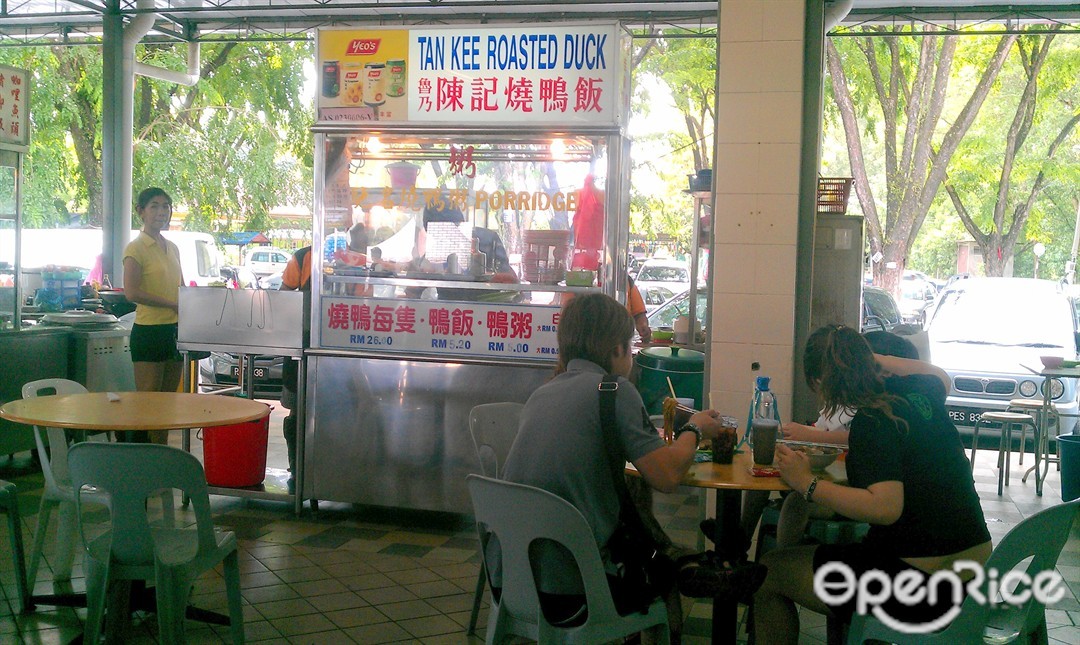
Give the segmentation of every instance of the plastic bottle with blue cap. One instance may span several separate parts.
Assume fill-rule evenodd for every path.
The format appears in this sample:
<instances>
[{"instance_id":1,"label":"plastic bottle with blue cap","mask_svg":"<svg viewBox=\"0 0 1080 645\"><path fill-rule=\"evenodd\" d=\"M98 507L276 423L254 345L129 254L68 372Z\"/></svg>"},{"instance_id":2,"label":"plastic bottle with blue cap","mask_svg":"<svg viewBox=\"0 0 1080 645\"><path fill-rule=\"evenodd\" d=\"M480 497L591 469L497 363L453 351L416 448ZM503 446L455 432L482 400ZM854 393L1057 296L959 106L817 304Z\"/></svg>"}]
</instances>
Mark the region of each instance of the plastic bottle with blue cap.
<instances>
[{"instance_id":1,"label":"plastic bottle with blue cap","mask_svg":"<svg viewBox=\"0 0 1080 645\"><path fill-rule=\"evenodd\" d=\"M770 377L764 376L757 376L755 382L755 387L751 404L749 409L745 435L739 445L752 442L752 431L754 418L775 420L779 425L780 419L776 398L769 388Z\"/></svg>"}]
</instances>

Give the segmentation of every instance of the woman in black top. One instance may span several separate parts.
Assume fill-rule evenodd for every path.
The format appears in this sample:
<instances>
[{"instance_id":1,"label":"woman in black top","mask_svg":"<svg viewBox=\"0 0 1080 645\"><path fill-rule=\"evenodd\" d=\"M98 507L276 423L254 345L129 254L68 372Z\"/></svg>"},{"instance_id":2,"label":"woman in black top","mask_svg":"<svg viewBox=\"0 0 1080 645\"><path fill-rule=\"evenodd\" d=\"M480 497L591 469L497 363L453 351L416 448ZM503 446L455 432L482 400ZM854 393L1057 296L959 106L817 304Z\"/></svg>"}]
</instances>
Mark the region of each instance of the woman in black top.
<instances>
[{"instance_id":1,"label":"woman in black top","mask_svg":"<svg viewBox=\"0 0 1080 645\"><path fill-rule=\"evenodd\" d=\"M797 547L772 551L762 559L769 569L767 580L755 596L754 624L758 643L797 643L799 631L795 604L849 621L859 594L840 604L827 604L814 592L813 574L829 562L844 563L857 577L874 568L891 578L908 570L921 576L951 567L959 560L986 562L992 547L964 449L944 407L948 377L941 369L917 360L875 356L857 331L841 326L828 326L815 331L808 340L803 360L807 383L821 396L826 416L843 407L858 410L851 422L847 466L849 486L816 479L805 456L782 445L777 448L777 465L784 480L794 491L849 518L872 525L861 545ZM927 624L953 607L948 592L938 604L886 601L881 608L894 619L909 624ZM883 379L882 363L892 375Z\"/></svg>"}]
</instances>

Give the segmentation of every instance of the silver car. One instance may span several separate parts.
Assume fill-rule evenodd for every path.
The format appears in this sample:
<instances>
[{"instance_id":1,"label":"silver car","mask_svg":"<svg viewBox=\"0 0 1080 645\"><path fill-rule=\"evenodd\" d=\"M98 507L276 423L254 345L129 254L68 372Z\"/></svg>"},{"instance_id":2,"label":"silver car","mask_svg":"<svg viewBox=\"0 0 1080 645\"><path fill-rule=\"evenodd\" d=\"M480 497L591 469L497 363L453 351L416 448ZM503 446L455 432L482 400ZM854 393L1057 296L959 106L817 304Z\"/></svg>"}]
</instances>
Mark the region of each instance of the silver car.
<instances>
[{"instance_id":1,"label":"silver car","mask_svg":"<svg viewBox=\"0 0 1080 645\"><path fill-rule=\"evenodd\" d=\"M943 290L927 329L933 362L947 371L953 383L946 400L950 415L957 427L972 427L983 411L1004 410L1012 399L1021 398L1042 401L1044 387L1049 387L1052 400L1061 413L1076 415L1078 407L1076 379L1043 378L1037 374L1042 368L1040 356L1051 355L1075 361L1077 354L1077 330L1073 299L1061 285L1052 281L1016 278L971 278L954 282ZM1060 432L1070 432L1077 419L1065 417Z\"/></svg>"}]
</instances>

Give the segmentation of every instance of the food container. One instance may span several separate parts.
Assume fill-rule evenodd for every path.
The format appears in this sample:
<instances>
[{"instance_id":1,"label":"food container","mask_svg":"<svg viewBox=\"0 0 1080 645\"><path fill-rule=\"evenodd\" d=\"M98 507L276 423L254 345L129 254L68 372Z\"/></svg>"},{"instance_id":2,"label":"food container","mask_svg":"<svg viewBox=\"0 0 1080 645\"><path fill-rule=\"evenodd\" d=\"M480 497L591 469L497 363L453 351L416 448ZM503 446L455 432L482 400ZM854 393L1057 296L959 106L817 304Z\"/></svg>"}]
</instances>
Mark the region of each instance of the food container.
<instances>
[{"instance_id":1,"label":"food container","mask_svg":"<svg viewBox=\"0 0 1080 645\"><path fill-rule=\"evenodd\" d=\"M523 234L524 252L522 256L522 268L525 279L532 284L556 284L564 279L565 273L570 230L526 230Z\"/></svg>"},{"instance_id":2,"label":"food container","mask_svg":"<svg viewBox=\"0 0 1080 645\"><path fill-rule=\"evenodd\" d=\"M395 189L410 188L414 187L420 168L412 163L402 161L389 164L386 166L386 170L390 177L391 187Z\"/></svg>"},{"instance_id":3,"label":"food container","mask_svg":"<svg viewBox=\"0 0 1080 645\"><path fill-rule=\"evenodd\" d=\"M694 399L693 409L700 409L703 398L703 379L705 356L703 352L667 346L659 346L642 349L637 355L636 363L640 370L637 385L649 414L661 414L663 399L670 396L669 379L678 397L688 397Z\"/></svg>"},{"instance_id":4,"label":"food container","mask_svg":"<svg viewBox=\"0 0 1080 645\"><path fill-rule=\"evenodd\" d=\"M670 327L660 327L652 331L652 341L671 342L674 336L674 330Z\"/></svg>"},{"instance_id":5,"label":"food container","mask_svg":"<svg viewBox=\"0 0 1080 645\"><path fill-rule=\"evenodd\" d=\"M595 271L589 270L571 270L566 272L566 276L565 281L567 286L578 286L585 287L592 286L595 278Z\"/></svg>"}]
</instances>

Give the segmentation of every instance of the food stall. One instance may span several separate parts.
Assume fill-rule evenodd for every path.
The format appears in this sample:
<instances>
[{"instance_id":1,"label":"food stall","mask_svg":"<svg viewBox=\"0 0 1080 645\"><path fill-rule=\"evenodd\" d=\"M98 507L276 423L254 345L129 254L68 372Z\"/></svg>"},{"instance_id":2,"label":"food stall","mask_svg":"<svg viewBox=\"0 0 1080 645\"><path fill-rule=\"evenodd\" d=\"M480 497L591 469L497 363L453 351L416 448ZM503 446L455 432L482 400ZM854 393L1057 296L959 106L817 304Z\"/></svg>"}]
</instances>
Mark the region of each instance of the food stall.
<instances>
[{"instance_id":1,"label":"food stall","mask_svg":"<svg viewBox=\"0 0 1080 645\"><path fill-rule=\"evenodd\" d=\"M468 426L469 411L478 403L524 400L551 375L557 360L556 334L561 304L574 294L601 290L623 300L625 296L625 250L628 242L628 142L624 135L629 102L629 38L616 23L319 30L317 38L318 71L311 344L307 351L306 498L453 512L469 512L465 475L479 470Z\"/></svg>"}]
</instances>

